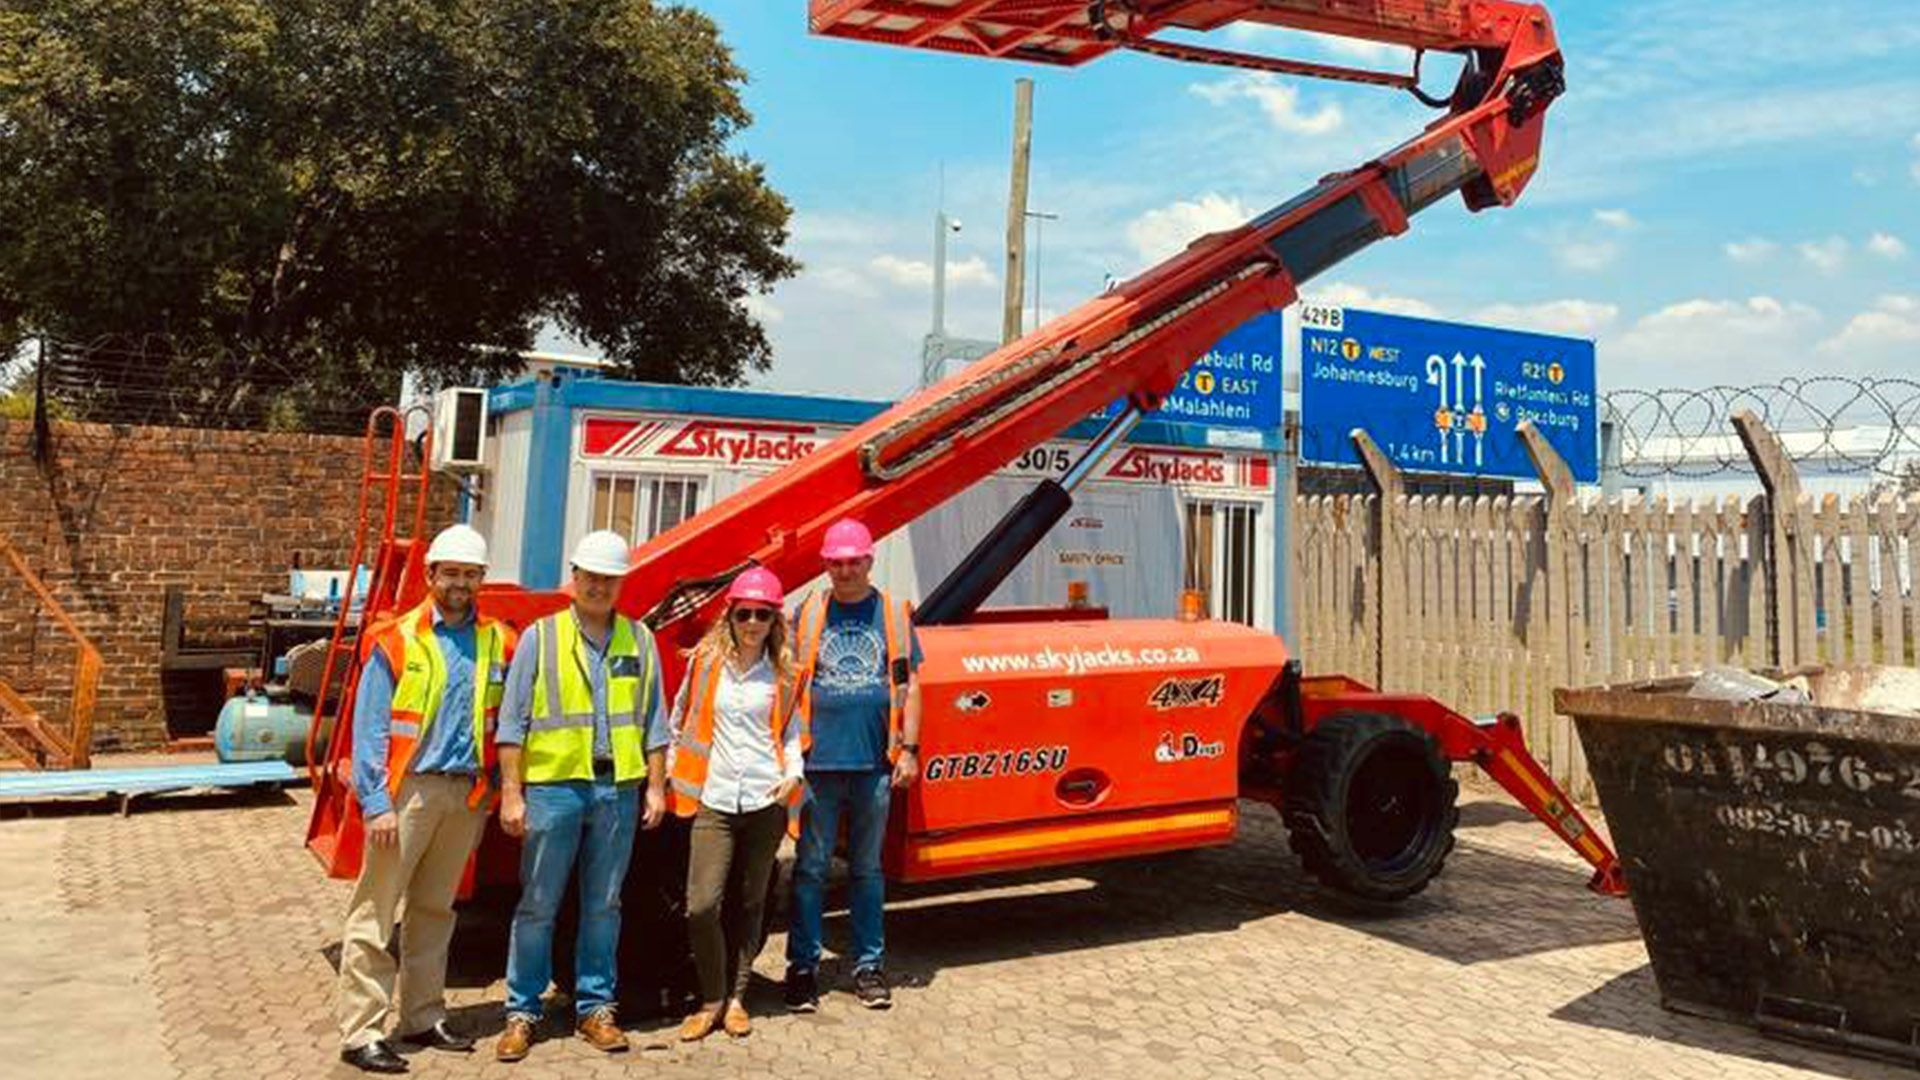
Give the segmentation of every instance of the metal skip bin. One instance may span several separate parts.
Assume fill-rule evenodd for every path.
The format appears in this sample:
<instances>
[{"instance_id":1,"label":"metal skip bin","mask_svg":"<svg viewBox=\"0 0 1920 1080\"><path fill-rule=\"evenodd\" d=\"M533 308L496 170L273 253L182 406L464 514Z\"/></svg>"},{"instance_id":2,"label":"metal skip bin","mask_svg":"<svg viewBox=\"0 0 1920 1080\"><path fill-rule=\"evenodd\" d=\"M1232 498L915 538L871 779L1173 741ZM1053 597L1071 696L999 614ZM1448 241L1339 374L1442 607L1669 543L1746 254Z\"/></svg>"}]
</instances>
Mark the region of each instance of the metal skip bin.
<instances>
[{"instance_id":1,"label":"metal skip bin","mask_svg":"<svg viewBox=\"0 0 1920 1080\"><path fill-rule=\"evenodd\" d=\"M1556 710L1574 718L1616 847L1665 1007L1748 1024L1767 1032L1920 1064L1920 672L1905 668L1833 668L1804 670L1810 705L1688 697L1695 677L1555 692Z\"/></svg>"}]
</instances>

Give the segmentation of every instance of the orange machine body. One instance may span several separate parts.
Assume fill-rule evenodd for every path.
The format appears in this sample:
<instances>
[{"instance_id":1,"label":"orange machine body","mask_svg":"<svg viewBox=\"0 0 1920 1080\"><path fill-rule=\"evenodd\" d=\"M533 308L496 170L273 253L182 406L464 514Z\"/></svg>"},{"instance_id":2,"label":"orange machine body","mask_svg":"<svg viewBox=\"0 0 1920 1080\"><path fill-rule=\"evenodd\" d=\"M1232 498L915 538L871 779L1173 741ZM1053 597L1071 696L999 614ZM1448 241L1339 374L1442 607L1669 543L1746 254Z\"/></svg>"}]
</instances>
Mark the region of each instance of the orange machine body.
<instances>
[{"instance_id":1,"label":"orange machine body","mask_svg":"<svg viewBox=\"0 0 1920 1080\"><path fill-rule=\"evenodd\" d=\"M1229 622L1093 621L942 627L923 629L921 779L900 797L887 852L890 876L914 881L1226 843L1237 823L1240 732L1282 670L1286 651L1277 637Z\"/></svg>"}]
</instances>

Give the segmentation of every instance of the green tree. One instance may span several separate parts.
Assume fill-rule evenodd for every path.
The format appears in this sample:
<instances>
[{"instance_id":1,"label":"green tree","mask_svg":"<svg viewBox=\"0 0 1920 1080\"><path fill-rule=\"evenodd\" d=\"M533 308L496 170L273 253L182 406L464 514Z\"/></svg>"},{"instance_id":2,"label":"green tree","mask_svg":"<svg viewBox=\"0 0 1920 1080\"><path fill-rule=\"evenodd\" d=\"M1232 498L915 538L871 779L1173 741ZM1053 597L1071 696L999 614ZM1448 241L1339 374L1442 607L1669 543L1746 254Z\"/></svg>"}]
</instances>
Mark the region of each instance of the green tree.
<instances>
[{"instance_id":1,"label":"green tree","mask_svg":"<svg viewBox=\"0 0 1920 1080\"><path fill-rule=\"evenodd\" d=\"M74 342L112 336L179 408L258 419L301 405L390 399L402 368L442 383L503 373L546 322L605 350L625 375L660 381L733 385L770 364L769 342L743 302L799 269L783 251L790 210L756 163L729 146L751 119L739 96L745 77L709 17L684 8L631 0L0 0L0 341L36 331Z\"/></svg>"}]
</instances>

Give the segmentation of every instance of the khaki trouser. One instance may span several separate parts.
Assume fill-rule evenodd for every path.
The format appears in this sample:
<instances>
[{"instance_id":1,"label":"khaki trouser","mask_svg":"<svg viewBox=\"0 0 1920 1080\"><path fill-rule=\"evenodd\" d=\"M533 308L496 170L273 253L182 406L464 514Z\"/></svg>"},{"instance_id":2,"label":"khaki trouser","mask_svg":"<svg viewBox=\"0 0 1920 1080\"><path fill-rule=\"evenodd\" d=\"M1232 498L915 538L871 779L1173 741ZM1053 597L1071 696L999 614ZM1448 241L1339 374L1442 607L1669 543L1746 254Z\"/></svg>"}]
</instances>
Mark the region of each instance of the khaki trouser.
<instances>
[{"instance_id":1,"label":"khaki trouser","mask_svg":"<svg viewBox=\"0 0 1920 1080\"><path fill-rule=\"evenodd\" d=\"M777 851L785 834L786 806L775 804L753 812L729 814L701 804L693 821L687 887L690 936L703 1003L713 1004L728 998L743 999L751 977L753 963L761 948L765 898Z\"/></svg>"},{"instance_id":2,"label":"khaki trouser","mask_svg":"<svg viewBox=\"0 0 1920 1080\"><path fill-rule=\"evenodd\" d=\"M396 966L388 950L397 913L401 918L402 960L398 967L398 1033L417 1033L445 1019L444 988L448 951L455 923L453 904L467 861L482 833L487 814L467 808L472 779L442 775L414 775L404 778L395 801L399 822L398 844L389 847L366 845L362 870L349 903L343 935L338 984L339 1010L343 1047L353 1050L383 1037L394 1010Z\"/></svg>"}]
</instances>

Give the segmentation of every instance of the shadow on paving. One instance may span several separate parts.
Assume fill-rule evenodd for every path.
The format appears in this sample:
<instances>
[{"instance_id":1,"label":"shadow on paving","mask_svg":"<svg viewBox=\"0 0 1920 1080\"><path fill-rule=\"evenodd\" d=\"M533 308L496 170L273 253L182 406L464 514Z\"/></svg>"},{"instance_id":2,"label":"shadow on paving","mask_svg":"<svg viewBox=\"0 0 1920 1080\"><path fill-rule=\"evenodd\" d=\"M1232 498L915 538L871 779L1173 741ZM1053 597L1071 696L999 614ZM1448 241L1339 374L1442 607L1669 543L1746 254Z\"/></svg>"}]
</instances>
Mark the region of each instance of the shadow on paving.
<instances>
[{"instance_id":1,"label":"shadow on paving","mask_svg":"<svg viewBox=\"0 0 1920 1080\"><path fill-rule=\"evenodd\" d=\"M1022 957L1233 931L1252 921L1290 913L1342 926L1455 964L1472 965L1564 949L1638 939L1630 907L1587 892L1585 873L1574 865L1517 857L1473 844L1458 844L1439 878L1426 892L1395 905L1370 904L1343 897L1310 878L1290 853L1277 815L1249 804L1237 840L1228 847L915 885L889 885L886 924L889 974L900 986L930 986L943 970ZM641 834L623 897L620 1012L628 1018L677 1017L695 1005L696 992L684 921L685 829L668 828ZM485 988L504 976L515 891L485 894L461 906L447 981L452 988ZM850 973L832 957L851 951L843 864L836 862L825 902L823 985L843 983ZM555 932L555 984L570 988L577 901L570 886ZM785 930L791 862L782 857L768 930ZM501 1027L500 1006L496 1003L461 1010L470 1030L489 1034ZM1470 803L1462 818L1504 822L1502 804ZM777 987L756 977L751 1001L777 1002ZM562 1016L548 1019L556 1032L567 1030ZM763 967L781 968L781 957L763 958ZM325 950L337 966L338 944Z\"/></svg>"},{"instance_id":2,"label":"shadow on paving","mask_svg":"<svg viewBox=\"0 0 1920 1080\"><path fill-rule=\"evenodd\" d=\"M1459 829L1484 828L1502 824L1523 823L1538 823L1538 819L1529 811L1502 795L1460 804L1459 810Z\"/></svg>"},{"instance_id":3,"label":"shadow on paving","mask_svg":"<svg viewBox=\"0 0 1920 1080\"><path fill-rule=\"evenodd\" d=\"M1316 882L1289 853L1278 817L1249 806L1236 843L1224 848L1061 868L1057 870L890 889L887 922L889 966L902 982L927 984L944 968L1187 935L1235 930L1247 922L1290 913L1341 925L1448 962L1469 966L1560 950L1639 940L1639 931L1629 905L1588 892L1585 869L1567 864L1517 857L1472 844L1458 843L1440 877L1423 893L1397 904L1373 904L1345 897ZM828 946L845 948L844 917L828 919ZM1474 819L1507 820L1501 804L1474 803Z\"/></svg>"},{"instance_id":4,"label":"shadow on paving","mask_svg":"<svg viewBox=\"0 0 1920 1080\"><path fill-rule=\"evenodd\" d=\"M1555 1019L1725 1055L1739 1056L1753 1061L1811 1070L1846 1080L1912 1080L1914 1070L1872 1059L1848 1057L1807 1045L1769 1038L1741 1025L1684 1015L1663 1008L1650 964L1640 966L1565 1004L1550 1015Z\"/></svg>"},{"instance_id":5,"label":"shadow on paving","mask_svg":"<svg viewBox=\"0 0 1920 1080\"><path fill-rule=\"evenodd\" d=\"M235 789L200 789L135 795L130 800L128 813L198 813L236 809L295 805L299 801L285 788L266 785L254 785ZM121 795L103 794L96 796L67 796L42 800L0 802L0 821L25 818L44 819L79 817L118 816L121 811Z\"/></svg>"}]
</instances>

